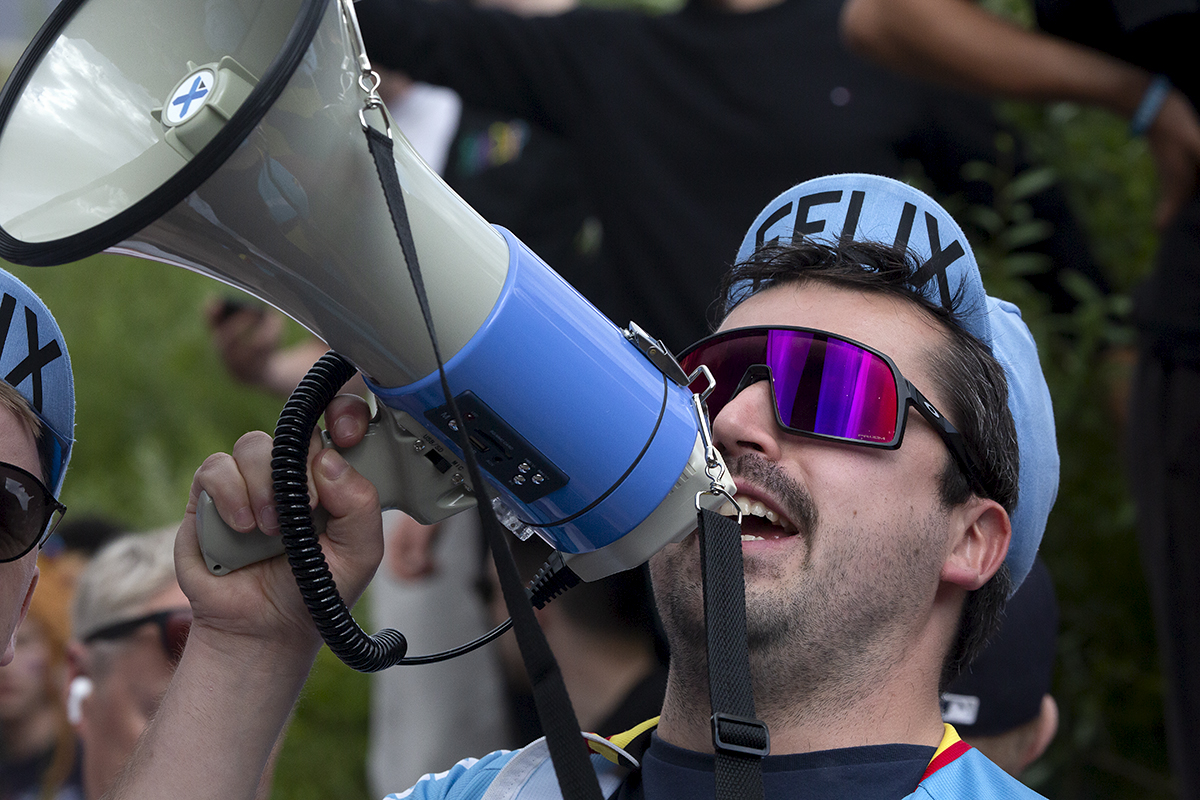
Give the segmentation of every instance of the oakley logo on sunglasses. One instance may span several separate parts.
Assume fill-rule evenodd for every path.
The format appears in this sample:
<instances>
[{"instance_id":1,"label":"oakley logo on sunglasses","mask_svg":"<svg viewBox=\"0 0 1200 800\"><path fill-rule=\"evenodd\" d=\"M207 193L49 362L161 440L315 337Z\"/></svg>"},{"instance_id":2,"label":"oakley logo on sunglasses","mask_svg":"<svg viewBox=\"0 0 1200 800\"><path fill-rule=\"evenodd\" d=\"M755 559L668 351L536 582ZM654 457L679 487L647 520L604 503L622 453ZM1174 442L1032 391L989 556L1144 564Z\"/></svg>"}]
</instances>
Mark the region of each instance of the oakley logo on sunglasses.
<instances>
[{"instance_id":1,"label":"oakley logo on sunglasses","mask_svg":"<svg viewBox=\"0 0 1200 800\"><path fill-rule=\"evenodd\" d=\"M28 377L32 377L32 406L37 413L42 413L42 369L63 355L58 340L53 339L44 346L39 346L38 321L36 313L31 308L25 308L25 318L28 355L14 366L4 378L5 382L15 387ZM16 298L6 293L0 301L0 354L7 346L9 333L16 307Z\"/></svg>"},{"instance_id":2,"label":"oakley logo on sunglasses","mask_svg":"<svg viewBox=\"0 0 1200 800\"><path fill-rule=\"evenodd\" d=\"M810 219L814 207L841 203L844 194L841 190L811 193L789 201L768 215L755 232L756 248L764 245L772 228L789 217L793 217L792 239L816 235L837 227L827 218ZM951 308L952 296L947 271L955 262L966 254L963 244L956 238L944 247L941 241L937 217L927 211L923 213L930 252L930 256L914 276L913 284L920 286L936 279L941 305ZM851 192L838 237L843 240L852 239L856 234L867 192L856 190ZM903 250L908 247L918 210L914 203L904 202L895 229L893 245ZM779 240L777 235L771 241Z\"/></svg>"}]
</instances>

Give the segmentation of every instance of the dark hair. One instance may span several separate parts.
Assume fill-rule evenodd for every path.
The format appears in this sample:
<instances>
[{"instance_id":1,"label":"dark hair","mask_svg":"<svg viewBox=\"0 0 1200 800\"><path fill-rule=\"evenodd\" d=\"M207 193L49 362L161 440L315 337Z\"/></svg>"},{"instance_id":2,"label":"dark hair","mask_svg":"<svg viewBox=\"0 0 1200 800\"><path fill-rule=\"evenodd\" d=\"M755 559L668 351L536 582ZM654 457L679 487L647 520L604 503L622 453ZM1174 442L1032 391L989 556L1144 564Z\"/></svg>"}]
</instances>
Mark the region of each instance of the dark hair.
<instances>
[{"instance_id":1,"label":"dark hair","mask_svg":"<svg viewBox=\"0 0 1200 800\"><path fill-rule=\"evenodd\" d=\"M1008 404L1008 387L1005 372L987 347L957 322L962 298L955 296L948 309L930 300L914 286L913 279L922 264L912 252L879 243L844 240L832 245L801 239L791 243L769 242L730 270L721 284L720 307L729 313L731 292L741 298L747 281L756 290L774 285L812 282L904 299L926 312L945 331L949 346L928 348L930 371L947 407L940 409L962 434L967 450L978 469L981 494L996 501L1011 515L1017 502L1019 459L1015 427ZM964 606L958 634L944 662L943 685L969 663L997 626L1012 581L1006 564L983 587L970 593ZM963 503L977 490L949 453L939 479L939 498L947 508Z\"/></svg>"}]
</instances>

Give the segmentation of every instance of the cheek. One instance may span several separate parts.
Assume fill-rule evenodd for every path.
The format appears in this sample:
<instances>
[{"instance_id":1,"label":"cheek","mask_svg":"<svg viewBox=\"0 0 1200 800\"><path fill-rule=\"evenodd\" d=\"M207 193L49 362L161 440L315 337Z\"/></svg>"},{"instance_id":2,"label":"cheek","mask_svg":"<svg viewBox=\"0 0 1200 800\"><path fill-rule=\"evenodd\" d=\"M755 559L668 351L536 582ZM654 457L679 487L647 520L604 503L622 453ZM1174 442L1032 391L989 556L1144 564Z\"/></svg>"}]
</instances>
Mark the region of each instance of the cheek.
<instances>
[{"instance_id":1,"label":"cheek","mask_svg":"<svg viewBox=\"0 0 1200 800\"><path fill-rule=\"evenodd\" d=\"M652 584L656 587L661 586L666 588L682 579L691 568L699 568L697 534L693 534L681 542L668 544L651 557L648 563Z\"/></svg>"},{"instance_id":2,"label":"cheek","mask_svg":"<svg viewBox=\"0 0 1200 800\"><path fill-rule=\"evenodd\" d=\"M121 732L121 739L136 741L156 711L170 682L172 672L164 657L156 651L151 653L123 659L113 665L113 669L106 678L103 695L97 697L102 707L101 714L108 725Z\"/></svg>"}]
</instances>

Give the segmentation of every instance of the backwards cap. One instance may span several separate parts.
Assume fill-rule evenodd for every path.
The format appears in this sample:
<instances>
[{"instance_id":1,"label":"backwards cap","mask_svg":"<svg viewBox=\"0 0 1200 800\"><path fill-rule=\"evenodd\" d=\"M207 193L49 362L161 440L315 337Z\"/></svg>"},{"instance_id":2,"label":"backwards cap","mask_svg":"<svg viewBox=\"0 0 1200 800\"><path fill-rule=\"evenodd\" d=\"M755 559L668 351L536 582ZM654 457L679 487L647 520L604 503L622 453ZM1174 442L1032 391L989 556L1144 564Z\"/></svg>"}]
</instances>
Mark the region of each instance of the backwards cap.
<instances>
[{"instance_id":1,"label":"backwards cap","mask_svg":"<svg viewBox=\"0 0 1200 800\"><path fill-rule=\"evenodd\" d=\"M41 422L42 433L37 446L45 464L49 465L48 486L55 497L59 495L73 443L75 402L72 370L64 338L53 316L37 295L10 273L0 269L0 377L22 395Z\"/></svg>"},{"instance_id":2,"label":"backwards cap","mask_svg":"<svg viewBox=\"0 0 1200 800\"><path fill-rule=\"evenodd\" d=\"M770 202L755 220L738 251L738 261L746 260L760 245L778 240L789 241L802 237L832 245L844 239L896 245L916 253L922 264L912 282L932 301L949 309L956 299L958 323L986 345L1004 369L1008 380L1009 405L1016 427L1020 461L1018 499L1012 518L1012 539L1006 559L1015 589L1026 577L1035 557L1058 488L1059 462L1050 397L1033 339L1016 305L986 295L972 249L961 228L937 202L917 189L890 178L863 174L838 174L810 180L789 189ZM726 314L742 301L769 285L745 280L731 286Z\"/></svg>"}]
</instances>

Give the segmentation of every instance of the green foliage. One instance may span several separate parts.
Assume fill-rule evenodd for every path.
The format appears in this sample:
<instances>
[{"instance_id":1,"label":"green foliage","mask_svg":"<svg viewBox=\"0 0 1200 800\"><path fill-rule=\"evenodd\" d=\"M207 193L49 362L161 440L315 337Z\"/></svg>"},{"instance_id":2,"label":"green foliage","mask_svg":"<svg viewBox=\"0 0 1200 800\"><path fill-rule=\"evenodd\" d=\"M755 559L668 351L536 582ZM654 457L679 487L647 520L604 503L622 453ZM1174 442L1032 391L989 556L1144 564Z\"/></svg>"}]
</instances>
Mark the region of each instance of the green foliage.
<instances>
[{"instance_id":1,"label":"green foliage","mask_svg":"<svg viewBox=\"0 0 1200 800\"><path fill-rule=\"evenodd\" d=\"M1041 549L1058 585L1062 614L1055 693L1063 715L1058 736L1047 756L1024 777L1035 787L1056 798L1169 798L1169 773L1164 754L1161 689L1151 617L1137 551L1134 518L1121 461L1124 396L1130 365L1129 290L1149 267L1155 240L1150 224L1155 182L1142 143L1130 143L1119 120L1062 106L1046 107L1005 106L1004 115L1018 128L1037 166L1018 173L1014 168L1017 144L1011 137L1000 137L997 164L970 164L965 177L989 183L996 199L991 207L962 209L963 219L980 232L974 247L990 293L1017 302L1034 334L1055 405L1057 434L1062 460L1060 490ZM1069 315L1055 315L1023 278L1052 268L1045 259L1019 251L1050 234L1047 224L1033 217L1027 198L1057 182L1063 186L1090 235L1094 253L1114 291L1107 296L1080 275L1067 273L1060 278L1079 304Z\"/></svg>"},{"instance_id":2,"label":"green foliage","mask_svg":"<svg viewBox=\"0 0 1200 800\"><path fill-rule=\"evenodd\" d=\"M356 672L339 661L328 649L323 647L289 727L285 744L276 767L272 800L366 800L371 797L367 787L364 758L367 749L369 684L369 676Z\"/></svg>"},{"instance_id":3,"label":"green foliage","mask_svg":"<svg viewBox=\"0 0 1200 800\"><path fill-rule=\"evenodd\" d=\"M149 262L102 254L74 264L38 269L8 265L9 269L39 293L54 312L67 339L75 374L77 398L77 439L64 496L71 514L90 512L109 514L137 529L158 526L181 519L193 473L207 454L231 448L239 434L254 428L271 428L282 403L232 383L211 346L202 314L203 303L220 292L219 286L208 278Z\"/></svg>"}]
</instances>

